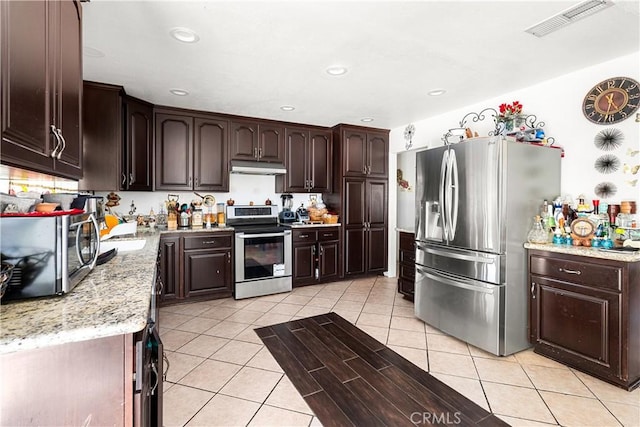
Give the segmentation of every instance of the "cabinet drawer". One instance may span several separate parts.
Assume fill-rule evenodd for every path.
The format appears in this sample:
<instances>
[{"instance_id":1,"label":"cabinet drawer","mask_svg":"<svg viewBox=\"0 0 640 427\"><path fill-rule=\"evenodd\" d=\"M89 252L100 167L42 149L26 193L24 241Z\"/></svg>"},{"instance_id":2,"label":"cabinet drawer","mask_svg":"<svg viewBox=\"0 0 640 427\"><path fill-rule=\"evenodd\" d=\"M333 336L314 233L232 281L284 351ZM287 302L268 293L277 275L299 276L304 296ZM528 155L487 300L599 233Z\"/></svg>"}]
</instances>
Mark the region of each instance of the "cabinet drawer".
<instances>
[{"instance_id":1,"label":"cabinet drawer","mask_svg":"<svg viewBox=\"0 0 640 427\"><path fill-rule=\"evenodd\" d=\"M199 249L206 249L229 248L232 246L232 234L227 234L221 235L210 233L194 236L184 236L184 250Z\"/></svg>"},{"instance_id":2,"label":"cabinet drawer","mask_svg":"<svg viewBox=\"0 0 640 427\"><path fill-rule=\"evenodd\" d=\"M301 242L317 242L317 231L313 230L293 230L292 235L292 243Z\"/></svg>"},{"instance_id":3,"label":"cabinet drawer","mask_svg":"<svg viewBox=\"0 0 640 427\"><path fill-rule=\"evenodd\" d=\"M404 232L400 232L399 235L399 248L402 250L411 251L415 251L415 234L411 233Z\"/></svg>"},{"instance_id":4,"label":"cabinet drawer","mask_svg":"<svg viewBox=\"0 0 640 427\"><path fill-rule=\"evenodd\" d=\"M412 266L415 262L415 251L401 250L400 251L400 261L401 263L412 264Z\"/></svg>"},{"instance_id":5,"label":"cabinet drawer","mask_svg":"<svg viewBox=\"0 0 640 427\"><path fill-rule=\"evenodd\" d=\"M415 266L413 265L400 264L399 267L399 278L411 281L415 281Z\"/></svg>"},{"instance_id":6,"label":"cabinet drawer","mask_svg":"<svg viewBox=\"0 0 640 427\"><path fill-rule=\"evenodd\" d=\"M338 228L336 228L324 229L324 228L317 231L318 235L318 240L321 241L329 241L338 240L339 238L339 232Z\"/></svg>"},{"instance_id":7,"label":"cabinet drawer","mask_svg":"<svg viewBox=\"0 0 640 427\"><path fill-rule=\"evenodd\" d=\"M575 261L567 259L542 257L534 255L530 257L530 270L532 274L548 277L578 284L610 289L615 290L622 290L622 267L598 264L591 262Z\"/></svg>"}]
</instances>

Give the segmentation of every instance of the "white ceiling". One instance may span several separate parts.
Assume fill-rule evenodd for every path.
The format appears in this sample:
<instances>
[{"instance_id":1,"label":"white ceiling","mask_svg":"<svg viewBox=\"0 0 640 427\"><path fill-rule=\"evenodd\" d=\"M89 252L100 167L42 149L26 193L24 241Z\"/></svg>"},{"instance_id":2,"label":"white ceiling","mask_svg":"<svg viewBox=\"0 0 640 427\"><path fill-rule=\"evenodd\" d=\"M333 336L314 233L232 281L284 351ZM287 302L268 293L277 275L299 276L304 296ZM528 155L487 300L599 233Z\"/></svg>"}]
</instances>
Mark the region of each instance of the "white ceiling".
<instances>
[{"instance_id":1,"label":"white ceiling","mask_svg":"<svg viewBox=\"0 0 640 427\"><path fill-rule=\"evenodd\" d=\"M104 52L103 57L84 55L84 79L122 85L129 94L157 104L327 126L342 123L362 124L363 116L375 119L368 126L392 128L422 119L640 50L640 0L615 0L615 5L541 38L525 33L524 29L577 3L577 1L174 1L124 1L94 0L83 4L84 46ZM200 42L188 45L169 37L170 28L187 27L198 32ZM347 75L330 77L324 69L337 64L349 67ZM168 93L173 88L188 90L189 96L179 97ZM448 90L440 97L427 96L428 91L439 88ZM282 105L296 106L295 112L280 111ZM549 94L549 102L563 94Z\"/></svg>"}]
</instances>

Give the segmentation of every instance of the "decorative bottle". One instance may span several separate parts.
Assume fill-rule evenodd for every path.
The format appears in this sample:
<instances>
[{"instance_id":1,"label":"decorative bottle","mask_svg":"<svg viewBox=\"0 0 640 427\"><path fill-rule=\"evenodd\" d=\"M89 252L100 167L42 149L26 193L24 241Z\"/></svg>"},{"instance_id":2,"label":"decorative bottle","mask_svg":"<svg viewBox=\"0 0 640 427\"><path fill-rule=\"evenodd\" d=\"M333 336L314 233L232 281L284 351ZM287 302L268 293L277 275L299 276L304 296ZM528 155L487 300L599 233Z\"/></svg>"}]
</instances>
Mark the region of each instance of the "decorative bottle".
<instances>
[{"instance_id":1,"label":"decorative bottle","mask_svg":"<svg viewBox=\"0 0 640 427\"><path fill-rule=\"evenodd\" d=\"M548 243L549 235L547 231L543 228L540 216L536 215L534 218L533 225L527 236L528 243L539 244L544 244Z\"/></svg>"}]
</instances>

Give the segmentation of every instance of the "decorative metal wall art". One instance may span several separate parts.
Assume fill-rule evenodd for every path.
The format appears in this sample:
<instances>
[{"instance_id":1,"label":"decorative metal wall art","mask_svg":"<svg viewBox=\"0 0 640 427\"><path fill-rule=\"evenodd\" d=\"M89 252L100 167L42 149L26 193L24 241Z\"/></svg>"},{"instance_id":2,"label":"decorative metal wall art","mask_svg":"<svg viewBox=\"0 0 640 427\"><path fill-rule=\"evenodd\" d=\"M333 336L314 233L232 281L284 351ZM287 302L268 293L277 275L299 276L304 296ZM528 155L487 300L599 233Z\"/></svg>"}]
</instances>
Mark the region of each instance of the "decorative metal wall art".
<instances>
[{"instance_id":1,"label":"decorative metal wall art","mask_svg":"<svg viewBox=\"0 0 640 427\"><path fill-rule=\"evenodd\" d=\"M474 112L467 113L459 122L459 127L450 129L443 135L442 140L445 145L462 141L468 133L469 124L474 123L481 122L490 117L494 122L494 129L488 132L488 136L493 136L504 135L515 136L518 141L540 143L544 137L546 145L553 145L556 138L544 136L544 130L545 122L537 120L537 116L533 114L527 115L522 114L518 118L522 123L521 127L512 131L507 132L507 126L506 122L500 120L500 114L493 108L489 107L482 110L478 113ZM542 136L542 138L537 137Z\"/></svg>"},{"instance_id":2,"label":"decorative metal wall art","mask_svg":"<svg viewBox=\"0 0 640 427\"><path fill-rule=\"evenodd\" d=\"M610 174L617 171L620 167L620 161L618 157L614 155L610 154L605 154L596 159L594 166L597 171L604 174Z\"/></svg>"},{"instance_id":3,"label":"decorative metal wall art","mask_svg":"<svg viewBox=\"0 0 640 427\"><path fill-rule=\"evenodd\" d=\"M594 191L597 196L603 199L606 199L614 196L617 192L617 187L614 183L608 182L603 182L596 185Z\"/></svg>"},{"instance_id":4,"label":"decorative metal wall art","mask_svg":"<svg viewBox=\"0 0 640 427\"><path fill-rule=\"evenodd\" d=\"M624 134L618 129L614 128L608 128L599 132L594 139L594 143L597 148L603 151L611 151L620 147L624 138Z\"/></svg>"}]
</instances>

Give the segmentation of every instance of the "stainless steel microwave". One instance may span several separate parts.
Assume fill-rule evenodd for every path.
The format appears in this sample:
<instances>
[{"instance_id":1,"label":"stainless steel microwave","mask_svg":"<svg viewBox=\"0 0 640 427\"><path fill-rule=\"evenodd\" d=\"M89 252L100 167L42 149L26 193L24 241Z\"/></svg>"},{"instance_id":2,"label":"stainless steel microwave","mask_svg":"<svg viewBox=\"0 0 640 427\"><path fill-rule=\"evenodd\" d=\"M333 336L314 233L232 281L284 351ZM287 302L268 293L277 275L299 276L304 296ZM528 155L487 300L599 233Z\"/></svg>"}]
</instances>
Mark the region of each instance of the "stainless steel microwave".
<instances>
[{"instance_id":1,"label":"stainless steel microwave","mask_svg":"<svg viewBox=\"0 0 640 427\"><path fill-rule=\"evenodd\" d=\"M2 301L64 294L72 290L95 266L99 252L99 228L95 215L83 213L75 215L0 217L0 249L2 261L14 265L13 273Z\"/></svg>"}]
</instances>

